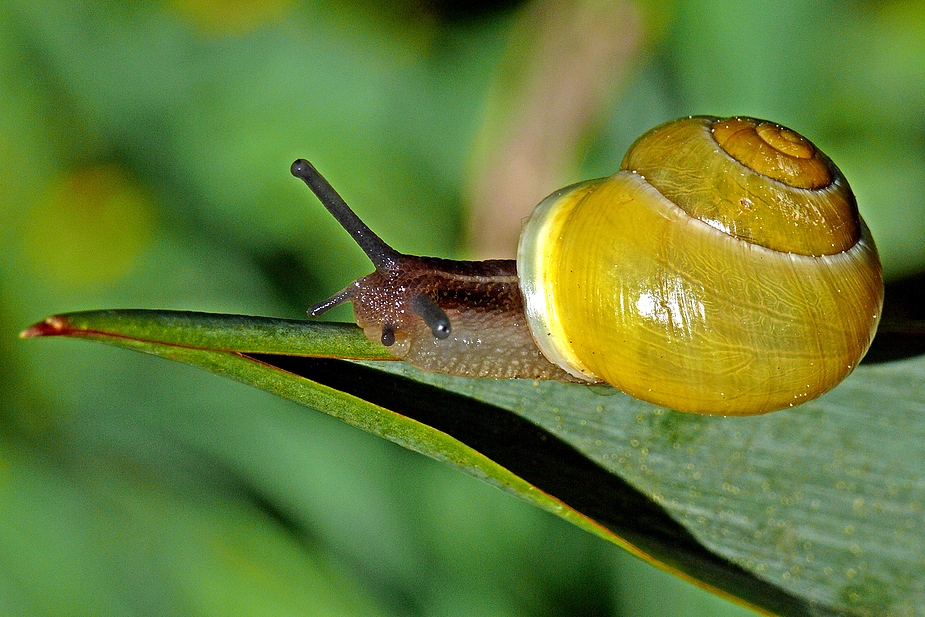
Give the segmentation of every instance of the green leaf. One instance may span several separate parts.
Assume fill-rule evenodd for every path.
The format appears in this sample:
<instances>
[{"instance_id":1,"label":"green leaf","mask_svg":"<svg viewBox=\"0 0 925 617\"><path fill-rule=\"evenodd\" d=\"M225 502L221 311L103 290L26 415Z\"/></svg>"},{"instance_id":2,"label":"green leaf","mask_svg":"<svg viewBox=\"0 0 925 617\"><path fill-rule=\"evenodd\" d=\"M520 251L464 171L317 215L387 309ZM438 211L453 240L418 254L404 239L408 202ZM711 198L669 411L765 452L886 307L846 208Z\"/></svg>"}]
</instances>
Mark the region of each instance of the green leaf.
<instances>
[{"instance_id":1,"label":"green leaf","mask_svg":"<svg viewBox=\"0 0 925 617\"><path fill-rule=\"evenodd\" d=\"M198 366L291 399L465 471L623 547L657 565L752 608L776 615L846 615L919 614L925 609L925 483L921 480L925 455L925 361L920 358L861 367L843 384L822 398L793 409L758 417L732 418L686 415L658 408L609 389L526 381L479 380L424 374L401 363L360 364L330 358L385 359L381 346L370 344L355 326L225 315L156 311L97 311L52 317L22 333L26 337L55 335L90 338Z\"/></svg>"},{"instance_id":2,"label":"green leaf","mask_svg":"<svg viewBox=\"0 0 925 617\"><path fill-rule=\"evenodd\" d=\"M103 340L108 343L161 355L160 347L173 346L204 350L244 353L256 353L351 359L384 360L393 359L382 346L373 344L358 332L358 328L350 324L301 321L245 316L192 312L125 309L82 312L50 317L23 332L22 338L57 335Z\"/></svg>"}]
</instances>

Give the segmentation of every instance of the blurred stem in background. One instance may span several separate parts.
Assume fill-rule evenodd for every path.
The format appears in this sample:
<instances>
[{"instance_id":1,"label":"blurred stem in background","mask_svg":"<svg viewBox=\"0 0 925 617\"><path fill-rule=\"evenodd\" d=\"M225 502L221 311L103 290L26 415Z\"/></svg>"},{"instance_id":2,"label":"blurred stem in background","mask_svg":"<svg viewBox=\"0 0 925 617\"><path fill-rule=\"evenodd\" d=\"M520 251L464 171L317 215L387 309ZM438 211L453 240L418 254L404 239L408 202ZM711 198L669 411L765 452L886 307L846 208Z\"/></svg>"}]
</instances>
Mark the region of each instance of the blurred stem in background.
<instances>
[{"instance_id":1,"label":"blurred stem in background","mask_svg":"<svg viewBox=\"0 0 925 617\"><path fill-rule=\"evenodd\" d=\"M468 229L471 249L476 258L514 258L523 221L544 196L564 186L565 178L573 174L590 133L599 130L613 106L643 42L642 14L632 2L588 2L568 3L540 0L522 8L522 16L509 38L509 50L490 95L486 117L472 152L468 206L470 214Z\"/></svg>"}]
</instances>

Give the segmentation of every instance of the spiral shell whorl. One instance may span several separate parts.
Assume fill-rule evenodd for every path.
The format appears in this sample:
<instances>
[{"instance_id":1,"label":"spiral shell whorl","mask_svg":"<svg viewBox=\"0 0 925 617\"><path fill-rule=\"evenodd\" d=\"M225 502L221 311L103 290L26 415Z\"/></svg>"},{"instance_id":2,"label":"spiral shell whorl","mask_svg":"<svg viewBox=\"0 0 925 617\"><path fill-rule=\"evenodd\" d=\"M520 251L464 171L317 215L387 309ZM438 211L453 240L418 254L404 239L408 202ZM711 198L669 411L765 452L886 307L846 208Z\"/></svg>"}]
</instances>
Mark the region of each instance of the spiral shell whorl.
<instances>
[{"instance_id":1,"label":"spiral shell whorl","mask_svg":"<svg viewBox=\"0 0 925 617\"><path fill-rule=\"evenodd\" d=\"M829 255L847 250L859 241L861 234L856 203L848 185L838 168L806 138L782 126L750 118L717 119L712 117L693 117L659 126L639 138L628 151L621 168L641 175L664 195L691 215L734 237L779 251L807 255Z\"/></svg>"},{"instance_id":2,"label":"spiral shell whorl","mask_svg":"<svg viewBox=\"0 0 925 617\"><path fill-rule=\"evenodd\" d=\"M748 168L792 187L806 189L820 189L829 185L834 180L830 161L822 156L812 143L794 131L773 123L746 118L731 118L715 122L711 129L713 137L724 151Z\"/></svg>"}]
</instances>

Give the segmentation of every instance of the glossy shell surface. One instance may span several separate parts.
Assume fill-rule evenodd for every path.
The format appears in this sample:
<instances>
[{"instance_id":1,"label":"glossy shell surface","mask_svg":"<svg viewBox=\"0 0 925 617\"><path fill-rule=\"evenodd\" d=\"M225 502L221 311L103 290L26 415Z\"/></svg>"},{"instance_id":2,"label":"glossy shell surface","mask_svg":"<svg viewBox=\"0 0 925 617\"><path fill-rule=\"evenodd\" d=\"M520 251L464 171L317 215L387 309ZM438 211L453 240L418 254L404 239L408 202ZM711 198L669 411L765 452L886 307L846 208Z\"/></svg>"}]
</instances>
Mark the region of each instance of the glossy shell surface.
<instances>
[{"instance_id":1,"label":"glossy shell surface","mask_svg":"<svg viewBox=\"0 0 925 617\"><path fill-rule=\"evenodd\" d=\"M879 321L883 295L880 263L874 245L841 173L806 140L776 124L769 130L788 143L796 143L797 156L773 147L756 162L722 147L712 131L721 123L744 123L728 132L732 135L771 123L748 119L692 118L654 129L629 150L623 170L609 178L587 182L558 191L538 206L522 234L518 255L518 272L532 333L543 354L574 375L591 380L601 379L635 397L681 411L735 415L762 413L801 403L827 391L849 374L867 351ZM658 189L661 171L633 153L655 140L654 157L667 167L697 180L685 192L673 179ZM765 222L754 211L771 209L776 195L784 195L782 210ZM802 161L820 156L823 166L810 164L809 188L798 185L806 175ZM822 229L804 243L802 227ZM671 146L673 136L684 135L683 145ZM795 171L787 171L788 158L796 158ZM690 133L702 143L688 146ZM706 206L689 196L705 196Z\"/></svg>"}]
</instances>

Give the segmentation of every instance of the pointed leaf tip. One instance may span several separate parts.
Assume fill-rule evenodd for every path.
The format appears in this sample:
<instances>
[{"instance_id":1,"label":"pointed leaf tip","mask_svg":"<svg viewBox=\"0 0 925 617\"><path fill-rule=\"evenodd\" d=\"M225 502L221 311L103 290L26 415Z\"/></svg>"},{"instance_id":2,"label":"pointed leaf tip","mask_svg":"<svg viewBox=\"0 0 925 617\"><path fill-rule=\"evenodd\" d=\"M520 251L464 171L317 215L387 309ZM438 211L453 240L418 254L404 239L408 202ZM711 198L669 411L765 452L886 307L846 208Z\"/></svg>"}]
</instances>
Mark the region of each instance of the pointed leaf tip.
<instances>
[{"instance_id":1,"label":"pointed leaf tip","mask_svg":"<svg viewBox=\"0 0 925 617\"><path fill-rule=\"evenodd\" d=\"M41 322L37 323L20 333L20 338L33 338L43 336L53 336L66 334L72 327L69 321L60 316L56 315L47 318Z\"/></svg>"}]
</instances>

